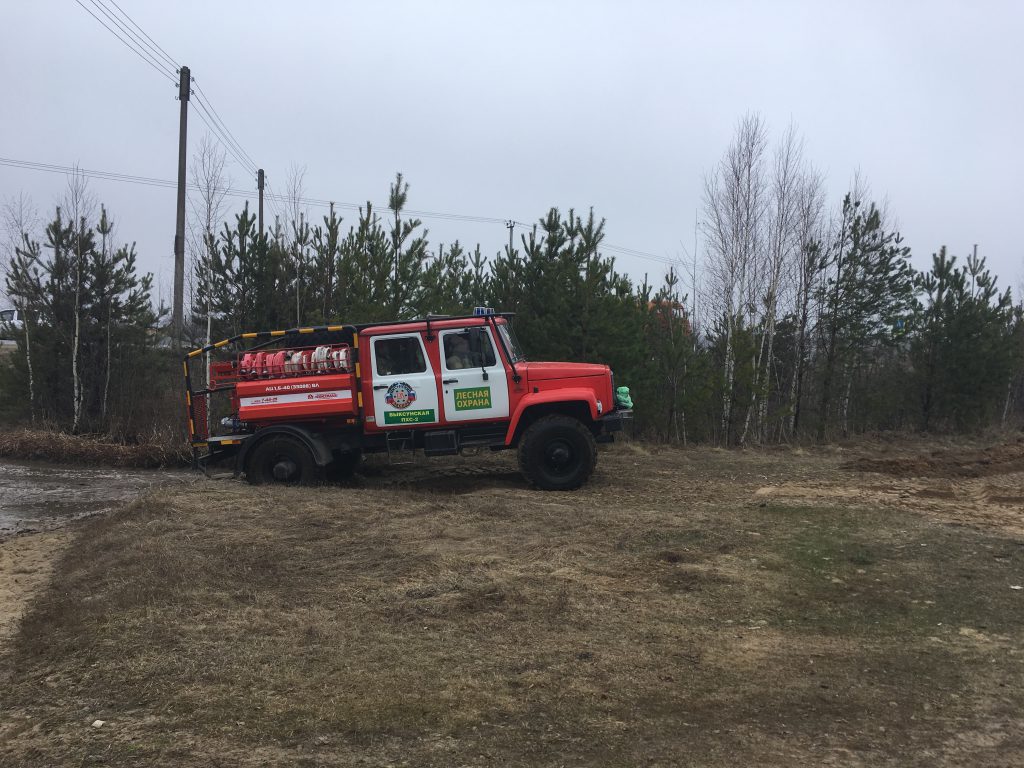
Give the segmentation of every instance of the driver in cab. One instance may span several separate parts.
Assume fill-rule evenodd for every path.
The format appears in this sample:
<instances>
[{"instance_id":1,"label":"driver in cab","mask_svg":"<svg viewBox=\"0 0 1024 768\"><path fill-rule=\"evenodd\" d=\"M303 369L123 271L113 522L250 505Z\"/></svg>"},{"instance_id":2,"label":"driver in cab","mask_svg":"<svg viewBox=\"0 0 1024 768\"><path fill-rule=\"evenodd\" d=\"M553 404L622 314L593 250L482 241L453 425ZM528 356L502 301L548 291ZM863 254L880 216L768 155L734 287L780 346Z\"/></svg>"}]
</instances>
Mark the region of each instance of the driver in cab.
<instances>
[{"instance_id":1,"label":"driver in cab","mask_svg":"<svg viewBox=\"0 0 1024 768\"><path fill-rule=\"evenodd\" d=\"M472 355L468 338L468 334L463 333L451 334L445 337L445 356L447 368L451 370L465 369L473 367Z\"/></svg>"}]
</instances>

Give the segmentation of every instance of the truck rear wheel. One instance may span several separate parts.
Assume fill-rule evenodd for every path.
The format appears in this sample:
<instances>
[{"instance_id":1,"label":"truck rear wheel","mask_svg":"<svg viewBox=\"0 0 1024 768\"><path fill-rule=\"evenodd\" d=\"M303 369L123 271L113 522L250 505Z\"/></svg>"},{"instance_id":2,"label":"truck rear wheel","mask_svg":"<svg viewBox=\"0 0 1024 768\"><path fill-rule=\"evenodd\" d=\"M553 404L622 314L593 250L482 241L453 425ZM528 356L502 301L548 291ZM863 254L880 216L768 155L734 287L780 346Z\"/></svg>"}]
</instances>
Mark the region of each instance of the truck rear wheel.
<instances>
[{"instance_id":1,"label":"truck rear wheel","mask_svg":"<svg viewBox=\"0 0 1024 768\"><path fill-rule=\"evenodd\" d=\"M521 470L528 480L541 490L574 490L583 485L591 476L596 464L597 453L595 440L590 430L576 418L557 414L543 417L529 426L519 442L518 457Z\"/></svg>"},{"instance_id":2,"label":"truck rear wheel","mask_svg":"<svg viewBox=\"0 0 1024 768\"><path fill-rule=\"evenodd\" d=\"M248 458L246 469L247 480L254 485L275 484L309 486L317 484L322 478L321 468L317 466L313 456L306 446L299 440L292 437L282 435L267 438L256 446Z\"/></svg>"}]
</instances>

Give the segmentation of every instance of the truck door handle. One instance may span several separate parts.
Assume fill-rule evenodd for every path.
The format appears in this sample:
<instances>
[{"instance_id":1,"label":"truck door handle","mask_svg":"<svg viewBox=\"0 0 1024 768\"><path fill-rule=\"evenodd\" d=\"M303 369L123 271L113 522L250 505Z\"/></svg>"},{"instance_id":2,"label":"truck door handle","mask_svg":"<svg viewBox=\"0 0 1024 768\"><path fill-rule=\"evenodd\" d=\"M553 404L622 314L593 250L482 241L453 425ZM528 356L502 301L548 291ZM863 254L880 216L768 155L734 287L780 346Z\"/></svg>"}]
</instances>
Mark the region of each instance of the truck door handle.
<instances>
[{"instance_id":1,"label":"truck door handle","mask_svg":"<svg viewBox=\"0 0 1024 768\"><path fill-rule=\"evenodd\" d=\"M388 389L388 385L376 385L372 387L375 390L381 390Z\"/></svg>"},{"instance_id":2,"label":"truck door handle","mask_svg":"<svg viewBox=\"0 0 1024 768\"><path fill-rule=\"evenodd\" d=\"M444 379L441 383L446 384L456 383L459 381L456 377L451 379Z\"/></svg>"}]
</instances>

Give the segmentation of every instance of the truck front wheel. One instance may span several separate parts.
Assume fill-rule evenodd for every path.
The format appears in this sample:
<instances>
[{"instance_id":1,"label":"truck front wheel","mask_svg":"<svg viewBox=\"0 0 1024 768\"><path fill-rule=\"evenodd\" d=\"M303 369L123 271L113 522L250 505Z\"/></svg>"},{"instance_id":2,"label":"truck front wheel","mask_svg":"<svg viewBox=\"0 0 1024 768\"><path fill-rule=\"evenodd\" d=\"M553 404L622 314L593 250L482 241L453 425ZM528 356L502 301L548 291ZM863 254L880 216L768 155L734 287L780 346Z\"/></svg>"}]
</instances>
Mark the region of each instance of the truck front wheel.
<instances>
[{"instance_id":1,"label":"truck front wheel","mask_svg":"<svg viewBox=\"0 0 1024 768\"><path fill-rule=\"evenodd\" d=\"M253 449L246 464L246 477L249 482L256 485L269 484L278 484L308 486L318 483L322 478L322 473L308 448L298 439L283 435L270 437L264 440Z\"/></svg>"},{"instance_id":2,"label":"truck front wheel","mask_svg":"<svg viewBox=\"0 0 1024 768\"><path fill-rule=\"evenodd\" d=\"M520 468L528 480L541 490L574 490L583 485L591 476L596 464L597 453L595 440L590 430L576 418L557 414L543 417L530 425L520 440L518 454Z\"/></svg>"}]
</instances>

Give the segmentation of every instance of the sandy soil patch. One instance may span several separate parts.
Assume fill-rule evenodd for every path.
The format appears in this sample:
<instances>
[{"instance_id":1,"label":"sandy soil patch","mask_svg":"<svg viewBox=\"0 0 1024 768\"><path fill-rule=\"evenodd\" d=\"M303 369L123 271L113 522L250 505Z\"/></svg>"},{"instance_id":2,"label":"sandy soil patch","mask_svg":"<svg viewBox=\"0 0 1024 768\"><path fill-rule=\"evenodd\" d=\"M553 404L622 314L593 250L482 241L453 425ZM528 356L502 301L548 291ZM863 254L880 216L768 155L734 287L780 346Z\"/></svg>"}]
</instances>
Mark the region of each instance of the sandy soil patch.
<instances>
[{"instance_id":1,"label":"sandy soil patch","mask_svg":"<svg viewBox=\"0 0 1024 768\"><path fill-rule=\"evenodd\" d=\"M66 529L42 533L28 534L0 539L0 652L17 630L18 623L29 601L44 589L52 575L55 559L71 540L73 534Z\"/></svg>"}]
</instances>

